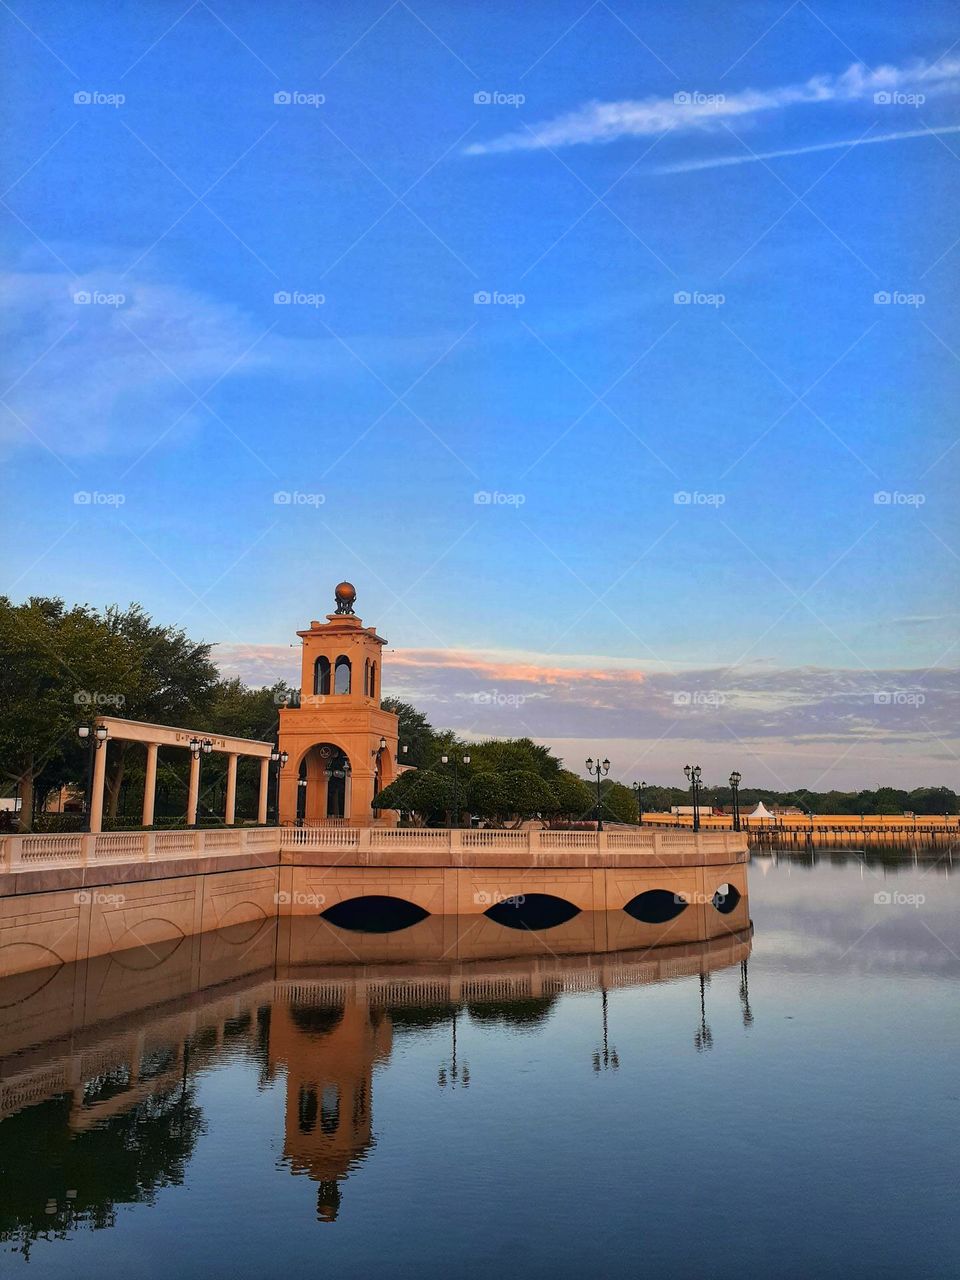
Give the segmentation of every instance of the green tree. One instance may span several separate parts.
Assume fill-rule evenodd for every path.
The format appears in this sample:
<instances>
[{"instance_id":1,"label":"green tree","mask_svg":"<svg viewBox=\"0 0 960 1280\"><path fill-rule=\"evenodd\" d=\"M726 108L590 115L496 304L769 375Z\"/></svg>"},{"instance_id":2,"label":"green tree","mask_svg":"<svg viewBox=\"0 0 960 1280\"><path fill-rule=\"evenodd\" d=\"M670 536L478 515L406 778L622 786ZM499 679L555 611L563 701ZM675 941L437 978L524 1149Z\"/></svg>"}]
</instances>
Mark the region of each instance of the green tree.
<instances>
[{"instance_id":1,"label":"green tree","mask_svg":"<svg viewBox=\"0 0 960 1280\"><path fill-rule=\"evenodd\" d=\"M391 783L380 791L373 801L373 806L378 809L394 809L411 816L415 825L440 824L447 820L457 801L452 779L432 770L417 770L411 769L401 774ZM461 805L463 801L463 789L461 784Z\"/></svg>"},{"instance_id":2,"label":"green tree","mask_svg":"<svg viewBox=\"0 0 960 1280\"><path fill-rule=\"evenodd\" d=\"M594 798L590 788L584 781L571 771L561 769L551 783L557 803L557 814L571 820L589 819L594 806Z\"/></svg>"}]
</instances>

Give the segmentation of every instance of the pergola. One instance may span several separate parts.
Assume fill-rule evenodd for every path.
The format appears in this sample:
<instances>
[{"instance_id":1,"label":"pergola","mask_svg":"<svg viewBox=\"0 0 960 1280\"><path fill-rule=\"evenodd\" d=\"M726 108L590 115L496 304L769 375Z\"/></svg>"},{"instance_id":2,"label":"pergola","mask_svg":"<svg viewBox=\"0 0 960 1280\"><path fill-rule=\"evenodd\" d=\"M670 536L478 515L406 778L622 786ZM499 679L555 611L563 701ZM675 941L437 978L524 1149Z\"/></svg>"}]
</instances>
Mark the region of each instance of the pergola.
<instances>
[{"instance_id":1,"label":"pergola","mask_svg":"<svg viewBox=\"0 0 960 1280\"><path fill-rule=\"evenodd\" d=\"M224 819L227 826L235 822L237 764L240 756L255 757L260 760L257 822L266 823L270 756L276 748L268 742L212 734L202 731L138 722L115 717L99 716L93 721L94 759L90 804L90 832L101 832L106 772L106 744L112 740L142 743L146 748L146 767L142 816L142 825L147 828L153 824L154 815L158 751L163 745L192 751L188 788L187 823L192 826L196 824L199 794L201 754L216 751L228 756ZM98 728L106 729L106 736L97 733Z\"/></svg>"}]
</instances>

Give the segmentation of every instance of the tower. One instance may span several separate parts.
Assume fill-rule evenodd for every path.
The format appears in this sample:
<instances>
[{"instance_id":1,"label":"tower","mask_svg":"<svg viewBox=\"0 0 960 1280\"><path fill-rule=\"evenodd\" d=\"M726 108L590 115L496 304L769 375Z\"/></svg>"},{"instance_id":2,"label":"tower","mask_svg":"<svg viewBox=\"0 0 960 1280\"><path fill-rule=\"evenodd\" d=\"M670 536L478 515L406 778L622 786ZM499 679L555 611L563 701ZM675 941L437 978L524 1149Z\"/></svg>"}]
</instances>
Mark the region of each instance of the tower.
<instances>
[{"instance_id":1,"label":"tower","mask_svg":"<svg viewBox=\"0 0 960 1280\"><path fill-rule=\"evenodd\" d=\"M288 764L280 775L280 822L302 821L310 826L331 819L342 819L352 825L369 825L378 814L372 808L373 797L395 777L398 740L398 716L380 708L382 651L386 641L354 614L355 587L344 581L335 588L335 612L326 616L327 622L311 621L309 629L297 632L302 640L302 665L299 703L280 710L279 749L288 753Z\"/></svg>"}]
</instances>

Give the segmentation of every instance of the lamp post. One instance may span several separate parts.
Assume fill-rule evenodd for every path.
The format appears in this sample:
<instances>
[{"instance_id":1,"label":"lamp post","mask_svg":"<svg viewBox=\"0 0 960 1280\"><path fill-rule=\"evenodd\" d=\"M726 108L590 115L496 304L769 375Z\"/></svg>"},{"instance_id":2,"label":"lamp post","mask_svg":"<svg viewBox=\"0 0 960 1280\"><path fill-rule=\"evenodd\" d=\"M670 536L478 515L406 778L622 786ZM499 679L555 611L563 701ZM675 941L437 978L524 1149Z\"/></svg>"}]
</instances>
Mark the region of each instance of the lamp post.
<instances>
[{"instance_id":1,"label":"lamp post","mask_svg":"<svg viewBox=\"0 0 960 1280\"><path fill-rule=\"evenodd\" d=\"M453 766L454 786L454 813L455 819L453 825L459 829L460 823L460 814L461 810L459 802L458 777L458 759L456 755L452 757L445 753L441 755L440 759L442 764L446 765L452 761ZM471 762L471 756L466 753L459 757L463 764L467 767Z\"/></svg>"},{"instance_id":2,"label":"lamp post","mask_svg":"<svg viewBox=\"0 0 960 1280\"><path fill-rule=\"evenodd\" d=\"M304 822L307 782L307 778L298 778L297 785L298 789L297 812L297 826L302 827Z\"/></svg>"},{"instance_id":3,"label":"lamp post","mask_svg":"<svg viewBox=\"0 0 960 1280\"><path fill-rule=\"evenodd\" d=\"M90 811L92 799L92 787L94 760L95 752L105 745L110 733L104 724L80 724L77 730L79 739L88 746L87 776L84 799L84 818L89 826Z\"/></svg>"},{"instance_id":4,"label":"lamp post","mask_svg":"<svg viewBox=\"0 0 960 1280\"><path fill-rule=\"evenodd\" d=\"M191 772L191 780L190 793L188 799L188 825L196 826L198 822L199 789L200 781L200 761L201 755L208 755L212 752L213 744L211 740L192 737L189 741L189 748L195 764Z\"/></svg>"},{"instance_id":5,"label":"lamp post","mask_svg":"<svg viewBox=\"0 0 960 1280\"><path fill-rule=\"evenodd\" d=\"M700 830L700 803L701 779L701 767L697 765L685 765L684 773L690 783L693 803L693 830L696 832Z\"/></svg>"},{"instance_id":6,"label":"lamp post","mask_svg":"<svg viewBox=\"0 0 960 1280\"><path fill-rule=\"evenodd\" d=\"M742 776L737 770L730 774L729 783L731 788L733 800L732 799L733 830L739 832L741 829L741 821L739 805L739 787Z\"/></svg>"},{"instance_id":7,"label":"lamp post","mask_svg":"<svg viewBox=\"0 0 960 1280\"><path fill-rule=\"evenodd\" d=\"M643 790L645 786L645 780L633 783L633 789L636 795L637 805L637 822L638 826L642 825L643 819Z\"/></svg>"},{"instance_id":8,"label":"lamp post","mask_svg":"<svg viewBox=\"0 0 960 1280\"><path fill-rule=\"evenodd\" d=\"M280 819L280 773L287 764L289 757L287 751L280 751L278 743L271 751L270 756L270 760L276 767L275 802L276 824L279 825Z\"/></svg>"},{"instance_id":9,"label":"lamp post","mask_svg":"<svg viewBox=\"0 0 960 1280\"><path fill-rule=\"evenodd\" d=\"M596 806L597 832L603 832L601 790L601 778L609 773L610 763L609 758L604 758L602 762L598 759L595 764L593 759L588 757L585 762L587 773L596 778L597 801Z\"/></svg>"}]
</instances>

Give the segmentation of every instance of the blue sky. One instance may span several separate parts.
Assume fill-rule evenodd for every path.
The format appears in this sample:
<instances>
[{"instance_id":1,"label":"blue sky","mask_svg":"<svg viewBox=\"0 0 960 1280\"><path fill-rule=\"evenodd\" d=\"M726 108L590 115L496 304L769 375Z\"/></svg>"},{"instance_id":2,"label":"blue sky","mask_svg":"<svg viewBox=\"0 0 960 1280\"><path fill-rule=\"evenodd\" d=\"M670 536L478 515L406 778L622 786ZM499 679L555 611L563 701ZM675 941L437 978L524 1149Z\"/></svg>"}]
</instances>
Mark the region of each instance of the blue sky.
<instances>
[{"instance_id":1,"label":"blue sky","mask_svg":"<svg viewBox=\"0 0 960 1280\"><path fill-rule=\"evenodd\" d=\"M694 754L717 776L734 766L769 786L955 782L958 574L956 390L960 50L947 4L688 5L190 4L19 4L0 11L12 103L4 129L6 391L0 416L8 531L2 591L103 602L131 600L217 644L226 669L264 680L295 671L294 630L327 611L335 580L357 582L360 611L399 651L384 684L467 734L527 732L557 743L572 762L599 742L622 775L671 780Z\"/></svg>"}]
</instances>

